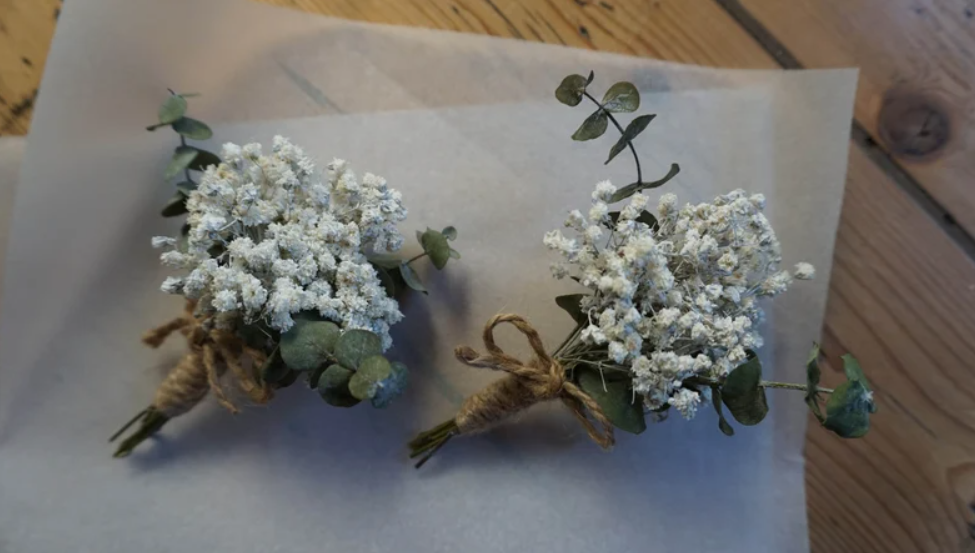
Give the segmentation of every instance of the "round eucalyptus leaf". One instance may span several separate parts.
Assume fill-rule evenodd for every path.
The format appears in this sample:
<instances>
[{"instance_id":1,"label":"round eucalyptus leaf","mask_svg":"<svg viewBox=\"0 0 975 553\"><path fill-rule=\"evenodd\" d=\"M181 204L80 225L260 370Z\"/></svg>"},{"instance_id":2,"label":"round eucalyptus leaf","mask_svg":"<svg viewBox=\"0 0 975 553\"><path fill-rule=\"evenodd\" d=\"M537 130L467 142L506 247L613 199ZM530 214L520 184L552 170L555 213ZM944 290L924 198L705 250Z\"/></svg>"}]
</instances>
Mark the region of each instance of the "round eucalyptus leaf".
<instances>
[{"instance_id":1,"label":"round eucalyptus leaf","mask_svg":"<svg viewBox=\"0 0 975 553\"><path fill-rule=\"evenodd\" d=\"M764 388L760 385L761 381L761 364L758 356L754 356L730 372L721 390L722 400L737 422L747 426L755 425L762 421L768 412L768 407Z\"/></svg>"},{"instance_id":2,"label":"round eucalyptus leaf","mask_svg":"<svg viewBox=\"0 0 975 553\"><path fill-rule=\"evenodd\" d=\"M335 357L342 366L352 369L359 369L363 360L382 354L382 342L379 336L372 332L360 329L352 329L344 332L339 338L335 348Z\"/></svg>"},{"instance_id":3,"label":"round eucalyptus leaf","mask_svg":"<svg viewBox=\"0 0 975 553\"><path fill-rule=\"evenodd\" d=\"M161 211L161 215L164 217L172 217L181 215L187 213L188 211L186 207L186 196L179 192L177 192L166 204Z\"/></svg>"},{"instance_id":4,"label":"round eucalyptus leaf","mask_svg":"<svg viewBox=\"0 0 975 553\"><path fill-rule=\"evenodd\" d=\"M560 102L569 106L577 106L581 101L586 87L591 81L581 75L575 74L565 77L555 91L555 96Z\"/></svg>"},{"instance_id":5,"label":"round eucalyptus leaf","mask_svg":"<svg viewBox=\"0 0 975 553\"><path fill-rule=\"evenodd\" d=\"M435 267L439 270L444 268L450 258L450 248L447 237L442 233L428 228L421 236L421 245L430 258ZM455 236L457 231L454 231Z\"/></svg>"},{"instance_id":6,"label":"round eucalyptus leaf","mask_svg":"<svg viewBox=\"0 0 975 553\"><path fill-rule=\"evenodd\" d=\"M387 379L392 374L392 365L386 358L381 355L374 355L367 358L363 359L354 375L350 378L349 385L349 390L352 395L358 399L363 400L374 398L379 388L380 383Z\"/></svg>"},{"instance_id":7,"label":"round eucalyptus leaf","mask_svg":"<svg viewBox=\"0 0 975 553\"><path fill-rule=\"evenodd\" d=\"M604 96L602 102L605 109L611 112L632 112L638 110L640 103L640 98L639 93L635 86L629 82L618 82L611 86Z\"/></svg>"},{"instance_id":8,"label":"round eucalyptus leaf","mask_svg":"<svg viewBox=\"0 0 975 553\"><path fill-rule=\"evenodd\" d=\"M395 279L388 270L380 266L375 266L376 271L382 285L388 296L395 298L398 292Z\"/></svg>"},{"instance_id":9,"label":"round eucalyptus leaf","mask_svg":"<svg viewBox=\"0 0 975 553\"><path fill-rule=\"evenodd\" d=\"M196 151L197 154L188 166L191 170L203 171L208 167L214 165L219 165L221 162L220 158L214 153L194 147L185 147Z\"/></svg>"},{"instance_id":10,"label":"round eucalyptus leaf","mask_svg":"<svg viewBox=\"0 0 975 553\"><path fill-rule=\"evenodd\" d=\"M171 95L163 102L158 111L158 115L159 123L164 125L173 123L179 119L185 114L187 107L187 103L184 97L180 95Z\"/></svg>"},{"instance_id":11,"label":"round eucalyptus leaf","mask_svg":"<svg viewBox=\"0 0 975 553\"><path fill-rule=\"evenodd\" d=\"M358 404L360 400L352 396L349 391L349 381L355 372L334 364L325 369L318 381L317 386L318 391L322 398L324 400L331 405L341 407L350 407Z\"/></svg>"},{"instance_id":12,"label":"round eucalyptus leaf","mask_svg":"<svg viewBox=\"0 0 975 553\"><path fill-rule=\"evenodd\" d=\"M400 396L406 387L408 379L408 369L404 364L397 362L391 362L392 369L389 376L385 379L379 382L375 392L371 399L372 405L377 408L385 408L396 398Z\"/></svg>"},{"instance_id":13,"label":"round eucalyptus leaf","mask_svg":"<svg viewBox=\"0 0 975 553\"><path fill-rule=\"evenodd\" d=\"M585 141L594 139L603 135L608 127L608 116L604 110L598 109L587 118L572 136L572 139L578 141Z\"/></svg>"},{"instance_id":14,"label":"round eucalyptus leaf","mask_svg":"<svg viewBox=\"0 0 975 553\"><path fill-rule=\"evenodd\" d=\"M281 336L280 348L281 356L289 368L300 371L311 371L324 364L332 357L331 353L334 349L340 333L339 327L331 322L296 318L294 326Z\"/></svg>"},{"instance_id":15,"label":"round eucalyptus leaf","mask_svg":"<svg viewBox=\"0 0 975 553\"><path fill-rule=\"evenodd\" d=\"M871 389L866 379L862 369L857 359L849 354L844 354L842 358L844 366L844 371L849 381L858 381L862 383L865 389L869 390Z\"/></svg>"},{"instance_id":16,"label":"round eucalyptus leaf","mask_svg":"<svg viewBox=\"0 0 975 553\"><path fill-rule=\"evenodd\" d=\"M192 167L190 166L198 156L200 151L194 148L186 146L181 146L175 149L174 155L164 171L164 178L167 180L174 178L185 170Z\"/></svg>"},{"instance_id":17,"label":"round eucalyptus leaf","mask_svg":"<svg viewBox=\"0 0 975 553\"><path fill-rule=\"evenodd\" d=\"M207 140L213 136L212 130L205 124L201 121L187 117L181 117L172 123L172 128L179 134L187 138L195 140Z\"/></svg>"},{"instance_id":18,"label":"round eucalyptus leaf","mask_svg":"<svg viewBox=\"0 0 975 553\"><path fill-rule=\"evenodd\" d=\"M400 266L399 270L402 277L407 286L414 290L427 294L428 294L428 290L423 285L414 269L407 263L403 262Z\"/></svg>"},{"instance_id":19,"label":"round eucalyptus leaf","mask_svg":"<svg viewBox=\"0 0 975 553\"><path fill-rule=\"evenodd\" d=\"M627 380L604 378L598 369L587 368L576 368L579 386L599 405L605 415L614 426L624 431L636 434L642 433L646 428L643 406L638 396L634 397L633 391Z\"/></svg>"},{"instance_id":20,"label":"round eucalyptus leaf","mask_svg":"<svg viewBox=\"0 0 975 553\"><path fill-rule=\"evenodd\" d=\"M871 393L860 380L849 380L837 387L831 395L826 405L826 418L822 425L843 438L860 438L868 432L870 423L870 414L876 410Z\"/></svg>"},{"instance_id":21,"label":"round eucalyptus leaf","mask_svg":"<svg viewBox=\"0 0 975 553\"><path fill-rule=\"evenodd\" d=\"M441 233L447 240L452 241L456 239L458 234L456 228L452 226L448 226L443 229Z\"/></svg>"}]
</instances>

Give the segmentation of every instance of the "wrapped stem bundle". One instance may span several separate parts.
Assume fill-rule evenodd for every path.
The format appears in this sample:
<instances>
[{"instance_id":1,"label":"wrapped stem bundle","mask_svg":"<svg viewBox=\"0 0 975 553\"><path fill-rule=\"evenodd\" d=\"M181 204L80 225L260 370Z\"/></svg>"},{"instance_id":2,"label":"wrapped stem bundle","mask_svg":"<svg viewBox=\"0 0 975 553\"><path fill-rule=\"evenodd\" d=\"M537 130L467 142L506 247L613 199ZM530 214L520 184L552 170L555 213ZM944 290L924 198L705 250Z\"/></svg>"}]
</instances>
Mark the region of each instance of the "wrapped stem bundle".
<instances>
[{"instance_id":1,"label":"wrapped stem bundle","mask_svg":"<svg viewBox=\"0 0 975 553\"><path fill-rule=\"evenodd\" d=\"M637 111L641 98L632 83L614 83L600 102L587 90L594 76L567 76L555 92L560 102L574 107L587 98L596 108L572 136L579 141L600 137L612 122L622 135L610 151L607 163L628 148L636 163L637 181L618 189L608 181L597 183L588 212L572 211L564 225L576 234L568 237L557 229L546 234L544 243L565 258L551 267L556 279L571 278L588 290L554 299L574 319L576 326L563 343L548 355L534 330L518 315L495 316L484 329L485 357L464 346L455 351L458 360L469 366L495 368L509 373L503 379L466 399L455 418L417 436L409 445L419 467L454 436L481 432L537 402L561 398L596 443L607 450L614 442L613 428L639 434L645 429L647 416L660 421L672 407L689 420L706 401L714 405L722 433L733 436L734 430L723 415L725 407L741 425L757 425L767 414L766 388L803 390L807 404L823 426L843 437L860 437L868 431L870 413L876 411L871 390L855 358L843 356L847 381L834 390L819 386L819 347L814 345L807 367L806 384L765 381L756 351L764 343L758 328L765 316L760 302L785 292L794 280L812 279L815 270L807 263L798 263L793 271L780 270L781 246L765 214L765 197L736 190L705 203L678 208L676 195L663 194L655 215L647 209L649 198L641 192L662 186L680 172L677 163L660 180L645 182L634 141L656 115L638 115L624 129L614 114ZM491 329L500 322L512 322L528 338L535 356L526 364L508 356L494 344ZM824 413L820 405L823 395L829 395ZM624 201L628 203L615 212L610 206Z\"/></svg>"}]
</instances>

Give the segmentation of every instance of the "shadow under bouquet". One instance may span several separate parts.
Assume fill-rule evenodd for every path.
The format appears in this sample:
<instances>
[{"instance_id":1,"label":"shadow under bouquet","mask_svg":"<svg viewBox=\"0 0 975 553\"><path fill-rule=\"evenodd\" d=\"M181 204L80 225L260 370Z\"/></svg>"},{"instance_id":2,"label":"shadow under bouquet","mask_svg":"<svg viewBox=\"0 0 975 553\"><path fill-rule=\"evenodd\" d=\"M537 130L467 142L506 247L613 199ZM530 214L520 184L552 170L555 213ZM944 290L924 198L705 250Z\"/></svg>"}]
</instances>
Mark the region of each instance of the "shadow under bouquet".
<instances>
[{"instance_id":1,"label":"shadow under bouquet","mask_svg":"<svg viewBox=\"0 0 975 553\"><path fill-rule=\"evenodd\" d=\"M743 425L757 425L768 413L766 389L798 390L821 425L846 439L865 435L875 406L870 387L857 361L850 355L842 357L847 381L834 389L820 387L819 346L814 344L808 361L806 383L765 381L756 351L764 344L759 328L765 317L762 303L784 293L794 281L814 278L812 265L799 262L792 271L780 269L783 254L777 236L763 212L767 204L763 195L736 190L704 203L679 206L675 194L663 194L654 214L643 191L661 187L680 172L677 163L659 180L645 182L634 141L656 115L638 115L624 129L615 114L637 111L641 96L632 83L620 82L610 87L600 102L588 91L594 76L566 76L554 94L559 101L573 107L588 99L596 107L571 138L586 141L603 135L611 123L622 135L610 151L606 164L628 148L636 165L636 182L619 188L607 181L597 183L587 210L572 210L564 224L572 232L553 230L545 235L544 244L563 258L552 266L555 279L571 278L587 290L554 299L574 320L577 326L561 344L549 351L529 322L517 314L500 314L490 319L483 330L484 353L465 346L455 348L455 356L464 365L501 371L508 374L465 400L455 417L419 435L408 445L418 468L453 437L483 432L535 403L560 399L599 446L609 449L615 442L614 429L640 434L646 429L646 419L663 420L671 409L690 419L707 403L717 411L719 430L729 436L735 433L724 412ZM494 327L508 322L525 336L534 355L526 362L504 352L494 340Z\"/></svg>"},{"instance_id":2,"label":"shadow under bouquet","mask_svg":"<svg viewBox=\"0 0 975 553\"><path fill-rule=\"evenodd\" d=\"M114 441L136 422L139 427L120 444L114 456L123 458L172 419L189 411L209 394L233 414L240 408L233 396L242 393L251 404L266 404L276 391L302 378L330 405L349 408L365 400L382 409L404 390L408 367L383 355L393 345L388 329L403 318L396 297L408 288L427 293L413 265L426 256L438 270L460 255L448 245L458 233L451 227L417 233L424 252L407 260L397 255L405 240L396 227L408 216L400 192L388 186L385 179L367 172L359 179L344 160L331 160L322 176L313 162L299 147L276 135L268 152L259 144L224 144L220 156L187 144L186 139L207 140L213 135L208 126L185 115L188 95L171 93L159 111L159 122L148 129L170 126L181 138L165 173L166 180L181 178L176 193L163 210L163 216L188 215L178 237L153 237L152 246L163 249L161 263L186 274L165 278L161 291L186 297L184 314L144 334L143 341L154 349L176 331L185 337L189 350L158 387L153 401L110 439Z\"/></svg>"}]
</instances>

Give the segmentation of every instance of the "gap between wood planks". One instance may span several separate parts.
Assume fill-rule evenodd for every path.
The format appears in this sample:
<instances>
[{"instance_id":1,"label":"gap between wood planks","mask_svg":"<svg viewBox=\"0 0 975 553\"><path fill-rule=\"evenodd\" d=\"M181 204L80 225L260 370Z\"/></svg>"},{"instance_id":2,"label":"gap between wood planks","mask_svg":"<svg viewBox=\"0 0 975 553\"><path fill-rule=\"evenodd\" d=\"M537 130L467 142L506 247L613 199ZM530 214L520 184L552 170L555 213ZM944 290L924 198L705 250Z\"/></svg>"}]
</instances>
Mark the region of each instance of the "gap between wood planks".
<instances>
[{"instance_id":1,"label":"gap between wood planks","mask_svg":"<svg viewBox=\"0 0 975 553\"><path fill-rule=\"evenodd\" d=\"M952 215L911 175L886 150L881 147L861 123L854 117L852 123L851 138L875 164L911 197L970 258L975 259L975 238L957 223ZM800 69L804 68L797 58L759 21L737 0L713 0L731 17L784 69Z\"/></svg>"}]
</instances>

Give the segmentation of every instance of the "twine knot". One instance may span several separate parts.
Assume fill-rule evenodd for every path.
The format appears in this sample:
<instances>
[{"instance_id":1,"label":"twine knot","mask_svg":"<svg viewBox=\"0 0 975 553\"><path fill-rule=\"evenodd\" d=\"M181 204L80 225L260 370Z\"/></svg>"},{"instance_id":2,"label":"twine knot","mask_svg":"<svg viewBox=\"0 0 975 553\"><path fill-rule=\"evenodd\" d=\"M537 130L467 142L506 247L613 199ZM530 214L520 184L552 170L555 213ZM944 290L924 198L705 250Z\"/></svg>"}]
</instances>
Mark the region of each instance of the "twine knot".
<instances>
[{"instance_id":1,"label":"twine knot","mask_svg":"<svg viewBox=\"0 0 975 553\"><path fill-rule=\"evenodd\" d=\"M255 371L266 361L266 354L248 346L231 331L215 327L210 317L198 317L194 314L195 302L187 301L184 314L146 333L143 337L143 342L156 349L174 332L179 332L186 338L189 351L169 374L157 390L152 407L171 418L183 414L196 405L208 392L212 392L219 404L232 413L237 413L239 409L226 393L219 380L229 368L238 388L245 393L251 402L260 405L267 403L273 396L273 390L258 378ZM240 361L248 357L251 365L249 371Z\"/></svg>"},{"instance_id":2,"label":"twine knot","mask_svg":"<svg viewBox=\"0 0 975 553\"><path fill-rule=\"evenodd\" d=\"M560 399L581 424L591 439L604 449L610 448L615 442L613 427L597 403L577 385L566 378L565 370L559 362L547 353L538 332L519 314L500 314L491 318L485 325L482 337L486 353L481 354L466 345L455 348L455 357L467 366L507 372L508 376L495 382L480 392L466 399L455 419L459 433L474 433L484 431L513 414L542 401ZM494 341L494 328L503 323L510 323L525 336L533 353L532 359L526 363L504 352Z\"/></svg>"}]
</instances>

